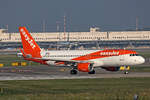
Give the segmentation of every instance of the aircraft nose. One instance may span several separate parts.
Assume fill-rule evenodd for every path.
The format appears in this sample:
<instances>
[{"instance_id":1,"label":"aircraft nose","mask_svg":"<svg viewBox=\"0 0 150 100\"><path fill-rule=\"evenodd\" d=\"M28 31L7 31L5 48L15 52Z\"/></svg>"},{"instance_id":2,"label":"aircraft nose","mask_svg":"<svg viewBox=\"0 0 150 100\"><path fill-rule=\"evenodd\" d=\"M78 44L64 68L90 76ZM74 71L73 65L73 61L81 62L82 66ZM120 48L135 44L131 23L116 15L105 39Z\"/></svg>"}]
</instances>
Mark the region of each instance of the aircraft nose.
<instances>
[{"instance_id":1,"label":"aircraft nose","mask_svg":"<svg viewBox=\"0 0 150 100\"><path fill-rule=\"evenodd\" d=\"M141 64L143 64L145 61L146 60L142 57L140 57L139 62Z\"/></svg>"}]
</instances>

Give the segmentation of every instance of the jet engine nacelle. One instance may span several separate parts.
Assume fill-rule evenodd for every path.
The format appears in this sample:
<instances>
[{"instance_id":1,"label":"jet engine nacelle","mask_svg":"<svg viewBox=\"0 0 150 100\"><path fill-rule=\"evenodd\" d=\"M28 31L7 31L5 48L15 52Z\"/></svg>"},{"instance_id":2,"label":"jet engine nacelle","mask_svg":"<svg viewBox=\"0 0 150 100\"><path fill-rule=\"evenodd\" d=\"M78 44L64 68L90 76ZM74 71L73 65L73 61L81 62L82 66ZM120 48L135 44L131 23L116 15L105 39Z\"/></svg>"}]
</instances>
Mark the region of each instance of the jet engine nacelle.
<instances>
[{"instance_id":1,"label":"jet engine nacelle","mask_svg":"<svg viewBox=\"0 0 150 100\"><path fill-rule=\"evenodd\" d=\"M78 71L84 72L88 72L92 71L93 67L93 65L89 63L78 63L77 66Z\"/></svg>"},{"instance_id":2,"label":"jet engine nacelle","mask_svg":"<svg viewBox=\"0 0 150 100\"><path fill-rule=\"evenodd\" d=\"M120 69L120 67L101 67L104 69L108 71L119 71Z\"/></svg>"}]
</instances>

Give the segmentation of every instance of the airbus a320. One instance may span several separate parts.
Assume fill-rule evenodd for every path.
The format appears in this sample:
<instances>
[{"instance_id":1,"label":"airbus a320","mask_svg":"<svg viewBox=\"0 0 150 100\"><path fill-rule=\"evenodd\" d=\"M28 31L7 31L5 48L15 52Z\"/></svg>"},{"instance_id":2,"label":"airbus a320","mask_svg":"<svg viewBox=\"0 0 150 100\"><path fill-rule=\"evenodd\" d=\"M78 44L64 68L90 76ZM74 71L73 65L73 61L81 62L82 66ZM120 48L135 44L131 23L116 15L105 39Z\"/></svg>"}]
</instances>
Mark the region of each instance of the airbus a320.
<instances>
[{"instance_id":1,"label":"airbus a320","mask_svg":"<svg viewBox=\"0 0 150 100\"><path fill-rule=\"evenodd\" d=\"M38 44L36 43L34 39L25 27L19 27L19 30L21 37L23 47L24 48L19 50L21 50L21 54L24 58L26 60L35 62L51 66L67 66L72 68L70 72L72 74L76 74L80 71L83 72L87 72L90 74L95 74L95 68L100 67L108 71L119 71L121 68L122 65L126 70L128 66L129 66L141 64L145 62L145 59L141 56L135 51L131 50L117 49L113 49L95 50L56 50L48 51L40 48Z\"/></svg>"}]
</instances>

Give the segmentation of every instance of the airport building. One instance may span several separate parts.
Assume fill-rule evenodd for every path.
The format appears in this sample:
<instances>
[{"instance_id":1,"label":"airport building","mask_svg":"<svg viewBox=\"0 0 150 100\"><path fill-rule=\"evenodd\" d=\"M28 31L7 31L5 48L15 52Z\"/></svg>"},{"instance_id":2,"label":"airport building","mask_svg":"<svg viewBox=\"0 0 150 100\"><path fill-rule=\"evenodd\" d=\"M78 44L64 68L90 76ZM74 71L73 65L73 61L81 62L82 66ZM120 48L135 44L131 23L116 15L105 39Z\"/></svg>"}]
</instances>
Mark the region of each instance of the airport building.
<instances>
[{"instance_id":1,"label":"airport building","mask_svg":"<svg viewBox=\"0 0 150 100\"><path fill-rule=\"evenodd\" d=\"M88 43L92 42L93 43L94 41L99 43L99 45L106 46L122 45L127 46L131 45L136 46L150 46L150 31L121 31L105 32L101 32L99 28L95 27L97 28L90 28L90 32L51 32L35 33L31 33L35 40L40 43L44 43L47 45L51 44L58 42L63 42L67 41L74 42L84 43ZM7 33L5 29L0 29L0 45L6 45L6 43L9 47L9 44L15 44L15 46L21 44L21 38L19 33Z\"/></svg>"}]
</instances>

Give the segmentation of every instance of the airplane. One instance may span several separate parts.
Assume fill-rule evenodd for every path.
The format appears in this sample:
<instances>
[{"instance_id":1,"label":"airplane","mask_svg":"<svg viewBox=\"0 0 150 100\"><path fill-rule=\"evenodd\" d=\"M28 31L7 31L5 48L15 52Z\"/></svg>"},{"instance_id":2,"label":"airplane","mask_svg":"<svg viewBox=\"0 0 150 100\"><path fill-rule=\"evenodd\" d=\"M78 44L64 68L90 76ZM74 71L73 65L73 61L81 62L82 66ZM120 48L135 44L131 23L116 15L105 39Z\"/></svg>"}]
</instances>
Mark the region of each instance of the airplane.
<instances>
[{"instance_id":1,"label":"airplane","mask_svg":"<svg viewBox=\"0 0 150 100\"><path fill-rule=\"evenodd\" d=\"M118 71L123 68L121 67L123 66L125 70L130 68L129 67L129 66L141 64L145 62L145 59L141 56L135 51L131 50L119 49L112 49L94 50L52 50L50 51L42 49L39 46L35 41L34 39L25 27L23 26L24 27L19 27L19 30L21 37L23 49L20 48L21 53L17 54L20 56L24 56L22 57L26 60L35 62L51 66L62 66L71 67L70 74L76 74L80 71L83 72L87 72L90 74L95 74L95 68L100 67L108 71ZM126 74L129 72L125 71L125 75Z\"/></svg>"}]
</instances>

